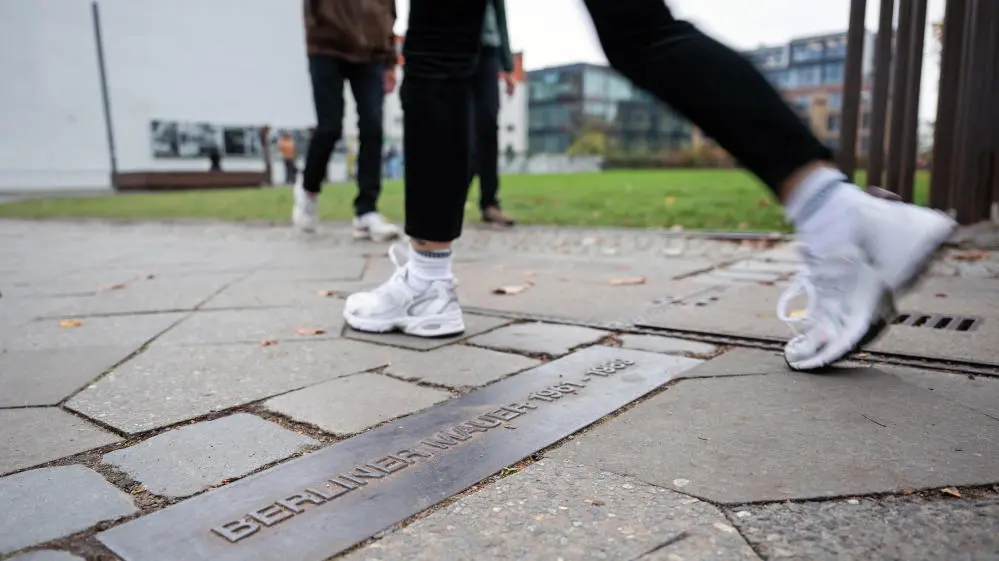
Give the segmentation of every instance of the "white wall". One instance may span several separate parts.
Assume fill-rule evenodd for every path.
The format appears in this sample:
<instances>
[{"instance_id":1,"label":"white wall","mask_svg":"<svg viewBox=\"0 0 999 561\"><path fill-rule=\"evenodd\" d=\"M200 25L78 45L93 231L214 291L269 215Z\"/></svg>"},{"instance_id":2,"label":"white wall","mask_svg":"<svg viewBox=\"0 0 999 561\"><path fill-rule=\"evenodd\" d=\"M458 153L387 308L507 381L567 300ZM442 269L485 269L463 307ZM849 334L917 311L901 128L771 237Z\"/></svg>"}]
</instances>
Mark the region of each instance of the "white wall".
<instances>
[{"instance_id":1,"label":"white wall","mask_svg":"<svg viewBox=\"0 0 999 561\"><path fill-rule=\"evenodd\" d=\"M103 119L96 51L90 15L90 3L85 0L0 0L0 188L8 189L103 187L108 185L110 167Z\"/></svg>"},{"instance_id":2,"label":"white wall","mask_svg":"<svg viewBox=\"0 0 999 561\"><path fill-rule=\"evenodd\" d=\"M152 156L150 121L208 122L215 125L303 128L314 126L315 118L305 52L301 0L98 0L119 171L208 169L207 159L165 159ZM110 168L94 35L89 0L0 0L0 191L107 187ZM522 84L512 100L502 96L500 151L511 143L519 153L526 149L526 85ZM401 107L397 91L386 99L385 115L386 137L402 140ZM223 157L223 170L263 170L261 158ZM344 126L348 146L356 146L356 117L348 87ZM277 161L276 176L284 173Z\"/></svg>"}]
</instances>

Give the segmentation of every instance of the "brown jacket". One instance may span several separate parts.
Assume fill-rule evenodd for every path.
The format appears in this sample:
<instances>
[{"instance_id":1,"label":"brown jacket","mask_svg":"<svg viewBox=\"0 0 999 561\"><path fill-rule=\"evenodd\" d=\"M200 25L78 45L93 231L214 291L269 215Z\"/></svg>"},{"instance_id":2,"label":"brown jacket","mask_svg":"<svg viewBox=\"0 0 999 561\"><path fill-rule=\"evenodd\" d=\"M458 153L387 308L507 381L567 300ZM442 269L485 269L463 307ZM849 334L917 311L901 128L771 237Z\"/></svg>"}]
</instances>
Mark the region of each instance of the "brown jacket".
<instances>
[{"instance_id":1,"label":"brown jacket","mask_svg":"<svg viewBox=\"0 0 999 561\"><path fill-rule=\"evenodd\" d=\"M397 58L393 28L396 17L395 0L304 0L305 34L308 54L326 55L357 63L381 61L388 67L396 66Z\"/></svg>"}]
</instances>

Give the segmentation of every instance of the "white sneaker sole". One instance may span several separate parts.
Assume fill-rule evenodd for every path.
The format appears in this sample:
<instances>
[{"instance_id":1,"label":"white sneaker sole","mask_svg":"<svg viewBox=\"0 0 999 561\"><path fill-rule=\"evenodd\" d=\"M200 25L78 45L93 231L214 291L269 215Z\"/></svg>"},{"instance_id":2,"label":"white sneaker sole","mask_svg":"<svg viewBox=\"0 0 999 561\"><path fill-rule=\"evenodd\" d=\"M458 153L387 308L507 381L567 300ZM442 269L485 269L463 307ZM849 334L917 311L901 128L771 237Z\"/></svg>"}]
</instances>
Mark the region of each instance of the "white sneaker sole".
<instances>
[{"instance_id":1,"label":"white sneaker sole","mask_svg":"<svg viewBox=\"0 0 999 561\"><path fill-rule=\"evenodd\" d=\"M862 312L854 314L840 339L829 343L815 356L795 361L789 360L785 353L785 361L792 370L807 371L827 367L876 339L895 318L897 314L892 293L883 285L870 287L866 291L867 296L862 302L855 302ZM871 282L881 282L872 276Z\"/></svg>"},{"instance_id":2,"label":"white sneaker sole","mask_svg":"<svg viewBox=\"0 0 999 561\"><path fill-rule=\"evenodd\" d=\"M347 324L354 330L371 333L385 333L395 331L400 331L409 335L426 338L433 338L453 336L463 333L465 328L461 311L457 311L429 316L408 317L389 320L383 319L360 318L345 311L344 318Z\"/></svg>"}]
</instances>

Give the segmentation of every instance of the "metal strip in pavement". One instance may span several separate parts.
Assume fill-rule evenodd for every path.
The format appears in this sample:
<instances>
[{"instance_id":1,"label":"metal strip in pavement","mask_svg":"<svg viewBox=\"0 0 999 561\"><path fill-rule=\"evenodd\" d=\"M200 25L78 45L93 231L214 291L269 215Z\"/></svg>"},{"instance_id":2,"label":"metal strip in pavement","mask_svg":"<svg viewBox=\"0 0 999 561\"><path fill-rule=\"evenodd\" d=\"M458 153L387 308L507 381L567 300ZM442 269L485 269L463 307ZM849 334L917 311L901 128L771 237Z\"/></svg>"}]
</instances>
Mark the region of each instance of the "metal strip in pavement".
<instances>
[{"instance_id":1,"label":"metal strip in pavement","mask_svg":"<svg viewBox=\"0 0 999 561\"><path fill-rule=\"evenodd\" d=\"M698 360L609 347L591 347L331 446L97 534L98 539L126 561L244 561L250 559L290 559L306 561L326 559L462 491L502 469L566 437L670 381L675 375L698 364Z\"/></svg>"}]
</instances>

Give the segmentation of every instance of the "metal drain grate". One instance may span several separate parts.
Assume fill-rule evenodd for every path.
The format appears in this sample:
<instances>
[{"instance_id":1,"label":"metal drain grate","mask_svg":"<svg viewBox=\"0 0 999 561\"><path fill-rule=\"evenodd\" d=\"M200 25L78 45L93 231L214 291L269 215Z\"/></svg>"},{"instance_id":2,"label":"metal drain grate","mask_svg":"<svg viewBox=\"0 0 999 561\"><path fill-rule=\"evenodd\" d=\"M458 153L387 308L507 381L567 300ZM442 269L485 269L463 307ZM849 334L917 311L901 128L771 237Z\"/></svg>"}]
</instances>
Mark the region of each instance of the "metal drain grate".
<instances>
[{"instance_id":1,"label":"metal drain grate","mask_svg":"<svg viewBox=\"0 0 999 561\"><path fill-rule=\"evenodd\" d=\"M913 327L923 327L935 329L966 332L976 330L981 323L983 319L975 317L912 313L903 313L898 316L893 323L896 325L903 325Z\"/></svg>"}]
</instances>

